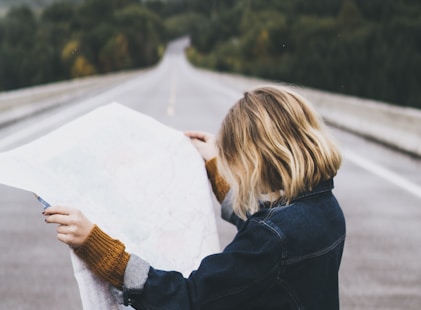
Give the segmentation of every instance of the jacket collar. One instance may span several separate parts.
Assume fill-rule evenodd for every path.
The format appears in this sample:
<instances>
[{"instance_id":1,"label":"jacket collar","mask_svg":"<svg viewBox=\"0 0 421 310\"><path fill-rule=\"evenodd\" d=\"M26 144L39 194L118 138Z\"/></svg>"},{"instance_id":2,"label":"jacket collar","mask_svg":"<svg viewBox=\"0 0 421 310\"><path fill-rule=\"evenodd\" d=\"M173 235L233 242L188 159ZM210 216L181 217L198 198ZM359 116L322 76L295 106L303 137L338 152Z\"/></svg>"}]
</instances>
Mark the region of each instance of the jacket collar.
<instances>
[{"instance_id":1,"label":"jacket collar","mask_svg":"<svg viewBox=\"0 0 421 310\"><path fill-rule=\"evenodd\" d=\"M331 191L334 187L333 178L327 180L319 182L311 191L306 191L300 194L291 201L291 203L295 202L302 199L317 195L322 193Z\"/></svg>"},{"instance_id":2,"label":"jacket collar","mask_svg":"<svg viewBox=\"0 0 421 310\"><path fill-rule=\"evenodd\" d=\"M305 191L300 194L290 201L289 205L290 204L309 197L317 195L322 193L331 191L334 187L334 185L333 178L327 180L319 182L311 191ZM261 202L260 204L263 209L277 206L278 207L282 207L287 205L287 202L283 200L280 200L274 203L268 202L269 201Z\"/></svg>"}]
</instances>

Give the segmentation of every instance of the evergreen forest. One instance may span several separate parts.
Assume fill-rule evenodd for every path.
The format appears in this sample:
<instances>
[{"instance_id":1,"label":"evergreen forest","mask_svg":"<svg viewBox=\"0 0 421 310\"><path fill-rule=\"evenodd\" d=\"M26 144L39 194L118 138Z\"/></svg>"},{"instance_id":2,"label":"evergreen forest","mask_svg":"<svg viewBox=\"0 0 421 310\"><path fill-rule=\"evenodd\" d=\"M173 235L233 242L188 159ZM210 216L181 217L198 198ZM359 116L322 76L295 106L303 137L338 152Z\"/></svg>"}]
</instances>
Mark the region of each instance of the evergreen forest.
<instances>
[{"instance_id":1,"label":"evergreen forest","mask_svg":"<svg viewBox=\"0 0 421 310\"><path fill-rule=\"evenodd\" d=\"M192 43L187 52L188 59L195 65L213 70L249 75L331 91L384 101L392 104L421 108L421 2L417 0L264 0L90 0L70 1L57 1L35 11L27 5L12 6L0 19L0 91L26 87L55 81L111 72L152 66L160 61L168 41L181 36L189 35Z\"/></svg>"}]
</instances>

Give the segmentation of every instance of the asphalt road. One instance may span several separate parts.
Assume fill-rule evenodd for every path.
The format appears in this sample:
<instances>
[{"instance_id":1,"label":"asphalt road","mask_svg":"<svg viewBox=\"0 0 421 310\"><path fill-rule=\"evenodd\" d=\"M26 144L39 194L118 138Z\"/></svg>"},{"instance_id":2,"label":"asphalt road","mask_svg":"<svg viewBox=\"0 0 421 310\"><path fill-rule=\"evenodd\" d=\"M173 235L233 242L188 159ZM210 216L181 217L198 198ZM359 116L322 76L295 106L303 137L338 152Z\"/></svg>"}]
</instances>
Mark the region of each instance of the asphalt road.
<instances>
[{"instance_id":1,"label":"asphalt road","mask_svg":"<svg viewBox=\"0 0 421 310\"><path fill-rule=\"evenodd\" d=\"M335 193L343 208L347 221L347 238L340 275L341 309L406 309L421 310L421 159L414 158L345 132L331 128L344 153L343 165L335 181ZM245 84L229 85L212 74L192 68L186 61L182 52L186 41L178 41L170 46L164 59L156 68L140 73L132 79L99 94L87 92L84 100L78 99L73 103L50 111L0 130L0 149L6 150L31 140L74 118L95 107L115 101L147 114L168 125L181 130L194 129L216 132L222 119L230 106L241 96ZM0 186L0 304L0 309L82 309L77 286L73 275L68 248L55 240L55 227L43 223L42 209L32 194L6 187ZM218 220L221 245L226 245L234 234L234 229L228 224Z\"/></svg>"}]
</instances>

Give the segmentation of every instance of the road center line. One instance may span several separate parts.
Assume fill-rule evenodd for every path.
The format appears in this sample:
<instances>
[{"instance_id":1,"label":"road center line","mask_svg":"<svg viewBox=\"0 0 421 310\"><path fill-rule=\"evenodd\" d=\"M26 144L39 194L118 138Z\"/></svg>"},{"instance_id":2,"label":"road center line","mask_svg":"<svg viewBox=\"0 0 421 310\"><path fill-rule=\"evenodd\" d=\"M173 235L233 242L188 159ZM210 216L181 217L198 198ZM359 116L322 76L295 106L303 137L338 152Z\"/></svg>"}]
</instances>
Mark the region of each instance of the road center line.
<instances>
[{"instance_id":1,"label":"road center line","mask_svg":"<svg viewBox=\"0 0 421 310\"><path fill-rule=\"evenodd\" d=\"M167 115L172 117L173 116L175 115L175 109L176 91L176 84L174 74L172 74L170 82L170 89L169 100L169 104L167 108Z\"/></svg>"},{"instance_id":2,"label":"road center line","mask_svg":"<svg viewBox=\"0 0 421 310\"><path fill-rule=\"evenodd\" d=\"M352 162L358 166L376 175L391 183L420 198L421 198L421 186L418 185L404 178L396 173L381 166L360 156L353 152L348 149L343 149L342 152L344 157Z\"/></svg>"}]
</instances>

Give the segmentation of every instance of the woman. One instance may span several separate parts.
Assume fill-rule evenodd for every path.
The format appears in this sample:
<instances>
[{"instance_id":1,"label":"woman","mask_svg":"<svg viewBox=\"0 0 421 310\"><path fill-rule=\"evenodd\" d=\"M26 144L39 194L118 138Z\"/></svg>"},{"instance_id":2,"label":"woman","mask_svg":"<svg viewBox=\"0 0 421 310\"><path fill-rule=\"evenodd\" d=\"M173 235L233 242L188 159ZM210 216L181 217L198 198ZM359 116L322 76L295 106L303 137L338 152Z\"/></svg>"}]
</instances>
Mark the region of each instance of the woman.
<instances>
[{"instance_id":1,"label":"woman","mask_svg":"<svg viewBox=\"0 0 421 310\"><path fill-rule=\"evenodd\" d=\"M122 292L124 303L138 309L339 309L338 274L345 238L345 221L339 205L332 193L333 181L342 160L338 149L326 132L321 121L309 105L298 95L288 90L274 87L262 87L246 93L229 111L216 138L209 134L194 132L186 132L205 160L209 178L217 198L222 204L222 217L237 226L238 231L232 242L220 253L204 258L199 268L186 279L178 272L156 270L141 258L127 253L122 243L108 236L76 209L55 206L45 210L46 222L60 224L57 229L59 240L70 245L78 256L85 260L93 272Z\"/></svg>"}]
</instances>

